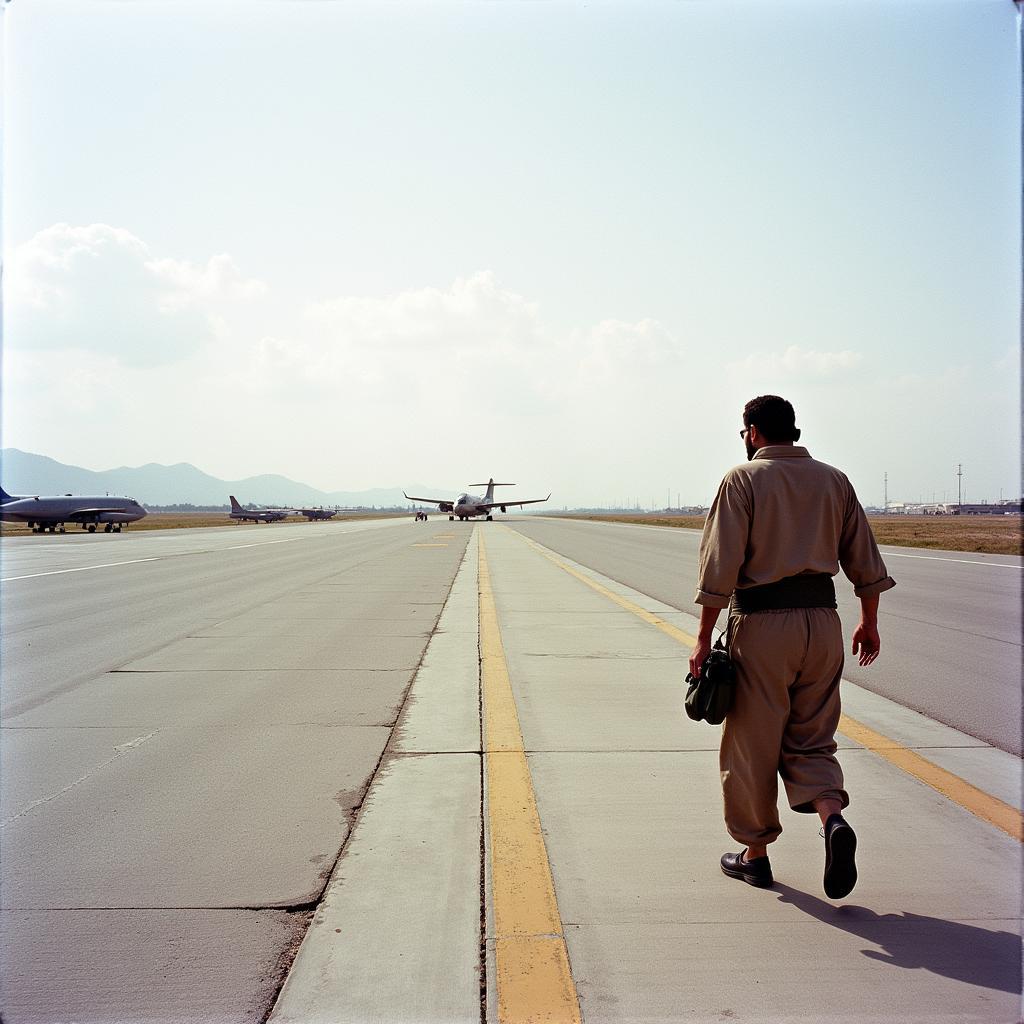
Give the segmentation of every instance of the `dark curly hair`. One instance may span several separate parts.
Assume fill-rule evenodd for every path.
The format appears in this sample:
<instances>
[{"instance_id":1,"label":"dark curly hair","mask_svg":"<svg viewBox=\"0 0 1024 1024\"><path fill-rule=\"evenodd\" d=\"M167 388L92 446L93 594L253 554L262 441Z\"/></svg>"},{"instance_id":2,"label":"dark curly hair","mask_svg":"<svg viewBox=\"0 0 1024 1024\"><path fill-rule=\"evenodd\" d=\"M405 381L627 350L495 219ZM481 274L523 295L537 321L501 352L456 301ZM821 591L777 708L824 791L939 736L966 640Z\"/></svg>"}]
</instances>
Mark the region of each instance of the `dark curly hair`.
<instances>
[{"instance_id":1,"label":"dark curly hair","mask_svg":"<svg viewBox=\"0 0 1024 1024\"><path fill-rule=\"evenodd\" d=\"M795 425L795 412L790 402L778 396L772 395L763 395L755 398L746 403L743 412L743 420L745 427L756 426L767 441L778 443L794 442L799 440L801 432Z\"/></svg>"}]
</instances>

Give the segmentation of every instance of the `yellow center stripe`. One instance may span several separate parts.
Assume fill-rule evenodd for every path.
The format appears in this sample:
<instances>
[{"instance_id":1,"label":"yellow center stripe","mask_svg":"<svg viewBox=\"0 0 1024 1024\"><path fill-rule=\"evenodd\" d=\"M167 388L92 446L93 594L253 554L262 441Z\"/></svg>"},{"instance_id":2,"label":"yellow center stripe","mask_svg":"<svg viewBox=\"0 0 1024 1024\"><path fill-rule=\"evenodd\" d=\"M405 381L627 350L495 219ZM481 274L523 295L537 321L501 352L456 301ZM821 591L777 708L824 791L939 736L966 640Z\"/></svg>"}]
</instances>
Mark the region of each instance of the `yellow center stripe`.
<instances>
[{"instance_id":1,"label":"yellow center stripe","mask_svg":"<svg viewBox=\"0 0 1024 1024\"><path fill-rule=\"evenodd\" d=\"M487 814L490 843L492 900L494 915L499 1021L503 1024L546 1022L553 1024L579 1024L581 1019L551 873L503 647L482 530L479 534L479 591L481 678L483 698L483 741L487 783Z\"/></svg>"},{"instance_id":2,"label":"yellow center stripe","mask_svg":"<svg viewBox=\"0 0 1024 1024\"><path fill-rule=\"evenodd\" d=\"M624 597L610 590L589 577L577 571L531 539L521 534L516 534L523 540L554 564L591 588L660 630L678 642L692 648L697 642L696 638ZM514 533L508 526L503 528Z\"/></svg>"},{"instance_id":3,"label":"yellow center stripe","mask_svg":"<svg viewBox=\"0 0 1024 1024\"><path fill-rule=\"evenodd\" d=\"M930 787L976 816L1020 841L1024 841L1024 817L1020 810L985 792L907 748L844 714L840 720L839 731ZM550 561L590 587L690 648L696 644L696 639L625 598L614 593L565 563L530 538L517 534L523 540Z\"/></svg>"},{"instance_id":4,"label":"yellow center stripe","mask_svg":"<svg viewBox=\"0 0 1024 1024\"><path fill-rule=\"evenodd\" d=\"M844 714L841 718L839 728L842 733L929 786L981 819L995 826L1019 841L1024 841L1024 817L1016 808L981 790L961 778Z\"/></svg>"}]
</instances>

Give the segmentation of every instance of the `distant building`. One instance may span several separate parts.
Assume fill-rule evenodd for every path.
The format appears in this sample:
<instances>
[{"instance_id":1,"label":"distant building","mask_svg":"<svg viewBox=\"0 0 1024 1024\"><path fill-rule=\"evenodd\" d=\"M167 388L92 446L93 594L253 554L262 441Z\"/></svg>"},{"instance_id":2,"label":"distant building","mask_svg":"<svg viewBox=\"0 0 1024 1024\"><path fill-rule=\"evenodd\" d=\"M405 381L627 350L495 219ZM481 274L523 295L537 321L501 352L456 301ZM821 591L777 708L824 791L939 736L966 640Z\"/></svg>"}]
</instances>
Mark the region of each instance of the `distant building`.
<instances>
[{"instance_id":1,"label":"distant building","mask_svg":"<svg viewBox=\"0 0 1024 1024\"><path fill-rule=\"evenodd\" d=\"M885 515L933 515L937 516L952 515L1021 515L1024 499L1004 500L994 503L959 503L955 502L937 503L914 503L890 502L887 509L875 508L866 509L868 514Z\"/></svg>"},{"instance_id":2,"label":"distant building","mask_svg":"<svg viewBox=\"0 0 1024 1024\"><path fill-rule=\"evenodd\" d=\"M925 515L1022 515L1022 500L1008 500L994 503L958 503L954 502L912 505L905 505L906 514Z\"/></svg>"}]
</instances>

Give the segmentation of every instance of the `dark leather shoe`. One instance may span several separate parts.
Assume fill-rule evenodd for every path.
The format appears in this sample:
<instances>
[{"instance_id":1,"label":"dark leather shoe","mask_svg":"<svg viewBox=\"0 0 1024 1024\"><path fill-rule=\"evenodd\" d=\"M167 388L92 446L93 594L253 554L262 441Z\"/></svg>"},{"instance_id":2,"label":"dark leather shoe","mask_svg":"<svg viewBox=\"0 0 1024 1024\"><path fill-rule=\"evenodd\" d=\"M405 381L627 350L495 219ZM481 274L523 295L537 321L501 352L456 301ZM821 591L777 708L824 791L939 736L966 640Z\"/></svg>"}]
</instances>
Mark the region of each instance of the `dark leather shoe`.
<instances>
[{"instance_id":1,"label":"dark leather shoe","mask_svg":"<svg viewBox=\"0 0 1024 1024\"><path fill-rule=\"evenodd\" d=\"M825 845L824 891L830 899L840 899L852 892L857 880L857 871L855 863L856 836L852 828L840 814L831 814L823 829Z\"/></svg>"},{"instance_id":2,"label":"dark leather shoe","mask_svg":"<svg viewBox=\"0 0 1024 1024\"><path fill-rule=\"evenodd\" d=\"M723 873L730 877L741 879L751 885L758 887L767 888L772 886L774 881L768 856L764 856L747 861L742 860L746 850L736 853L727 853L723 855L720 862Z\"/></svg>"}]
</instances>

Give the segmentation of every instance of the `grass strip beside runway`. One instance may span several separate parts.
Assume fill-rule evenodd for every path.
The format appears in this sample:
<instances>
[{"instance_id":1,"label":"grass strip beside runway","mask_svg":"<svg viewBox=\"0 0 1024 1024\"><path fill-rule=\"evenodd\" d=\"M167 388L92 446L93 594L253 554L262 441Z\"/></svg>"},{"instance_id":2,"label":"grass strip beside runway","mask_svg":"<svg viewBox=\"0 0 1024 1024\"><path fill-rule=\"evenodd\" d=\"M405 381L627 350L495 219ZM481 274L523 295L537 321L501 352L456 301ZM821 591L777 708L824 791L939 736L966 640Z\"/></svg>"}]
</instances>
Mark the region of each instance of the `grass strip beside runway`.
<instances>
[{"instance_id":1,"label":"grass strip beside runway","mask_svg":"<svg viewBox=\"0 0 1024 1024\"><path fill-rule=\"evenodd\" d=\"M869 523L878 544L883 545L994 554L1024 555L1024 520L1018 515L894 515L869 515ZM554 518L560 518L698 530L702 530L706 521L703 515L657 514L614 514L548 513Z\"/></svg>"},{"instance_id":2,"label":"grass strip beside runway","mask_svg":"<svg viewBox=\"0 0 1024 1024\"><path fill-rule=\"evenodd\" d=\"M494 913L498 1008L498 1018L501 1023L550 1022L554 1024L579 1024L581 1018L549 863L503 647L482 530L479 534L479 589L481 680L483 699L483 739L487 786L487 818L490 841L492 903Z\"/></svg>"}]
</instances>

